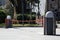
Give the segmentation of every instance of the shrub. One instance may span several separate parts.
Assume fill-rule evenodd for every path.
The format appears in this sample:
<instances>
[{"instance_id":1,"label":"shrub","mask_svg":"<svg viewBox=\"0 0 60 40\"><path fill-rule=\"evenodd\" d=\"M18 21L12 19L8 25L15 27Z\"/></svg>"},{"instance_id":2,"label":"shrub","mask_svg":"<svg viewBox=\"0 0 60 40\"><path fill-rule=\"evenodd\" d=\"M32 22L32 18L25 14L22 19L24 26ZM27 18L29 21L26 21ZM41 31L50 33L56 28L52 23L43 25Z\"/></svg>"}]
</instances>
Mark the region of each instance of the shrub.
<instances>
[{"instance_id":1,"label":"shrub","mask_svg":"<svg viewBox=\"0 0 60 40\"><path fill-rule=\"evenodd\" d=\"M23 15L21 15L17 17L17 20L23 20L24 17L24 20L29 20L30 19L29 16L25 15L21 16Z\"/></svg>"},{"instance_id":2,"label":"shrub","mask_svg":"<svg viewBox=\"0 0 60 40\"><path fill-rule=\"evenodd\" d=\"M36 13L34 12L30 13L33 15L36 15Z\"/></svg>"},{"instance_id":3,"label":"shrub","mask_svg":"<svg viewBox=\"0 0 60 40\"><path fill-rule=\"evenodd\" d=\"M35 15L31 15L31 19L30 18L30 16L29 15L25 15L25 13L23 16L21 15L17 17L17 20L30 20L36 20L36 16ZM34 21L30 23L35 23L35 21ZM23 23L27 23L29 22L25 22ZM23 22L18 22L21 23ZM22 17L23 17L23 18L22 19Z\"/></svg>"},{"instance_id":4,"label":"shrub","mask_svg":"<svg viewBox=\"0 0 60 40\"><path fill-rule=\"evenodd\" d=\"M32 16L32 20L36 20L36 16Z\"/></svg>"},{"instance_id":5,"label":"shrub","mask_svg":"<svg viewBox=\"0 0 60 40\"><path fill-rule=\"evenodd\" d=\"M2 11L0 11L0 23L4 23L5 22L6 14Z\"/></svg>"}]
</instances>

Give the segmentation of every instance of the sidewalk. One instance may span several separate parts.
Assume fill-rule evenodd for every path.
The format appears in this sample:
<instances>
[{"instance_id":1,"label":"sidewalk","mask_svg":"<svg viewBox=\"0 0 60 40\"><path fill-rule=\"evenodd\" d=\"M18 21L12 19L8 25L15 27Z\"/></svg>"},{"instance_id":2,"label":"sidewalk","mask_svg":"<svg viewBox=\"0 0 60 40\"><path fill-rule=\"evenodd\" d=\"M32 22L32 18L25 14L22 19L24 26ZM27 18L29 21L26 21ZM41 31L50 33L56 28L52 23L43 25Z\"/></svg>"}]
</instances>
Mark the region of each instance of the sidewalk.
<instances>
[{"instance_id":1,"label":"sidewalk","mask_svg":"<svg viewBox=\"0 0 60 40\"><path fill-rule=\"evenodd\" d=\"M60 24L57 24L57 27L60 28Z\"/></svg>"},{"instance_id":2,"label":"sidewalk","mask_svg":"<svg viewBox=\"0 0 60 40\"><path fill-rule=\"evenodd\" d=\"M44 31L45 30L41 27L22 27L18 28L11 28L7 29L3 28L0 28L0 40L60 40L60 34L59 36L60 32L60 29L59 28L55 29L57 30L56 34L57 32L57 36L53 36L43 35Z\"/></svg>"}]
</instances>

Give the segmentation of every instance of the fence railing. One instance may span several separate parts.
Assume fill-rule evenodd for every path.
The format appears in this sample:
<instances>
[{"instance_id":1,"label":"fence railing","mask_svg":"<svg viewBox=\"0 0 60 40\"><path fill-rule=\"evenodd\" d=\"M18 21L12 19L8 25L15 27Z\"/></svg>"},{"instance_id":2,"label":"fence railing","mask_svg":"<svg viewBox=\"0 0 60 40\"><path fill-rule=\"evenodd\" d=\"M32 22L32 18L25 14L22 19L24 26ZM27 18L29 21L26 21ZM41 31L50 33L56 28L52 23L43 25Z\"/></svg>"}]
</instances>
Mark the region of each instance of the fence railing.
<instances>
[{"instance_id":1,"label":"fence railing","mask_svg":"<svg viewBox=\"0 0 60 40\"><path fill-rule=\"evenodd\" d=\"M44 21L43 16L42 18L35 20L16 20L12 19L12 24L17 24L15 23L19 24L19 22L27 22L27 23L31 22L31 23L35 22L37 24L39 24L43 26ZM39 23L37 23L37 22L38 22Z\"/></svg>"}]
</instances>

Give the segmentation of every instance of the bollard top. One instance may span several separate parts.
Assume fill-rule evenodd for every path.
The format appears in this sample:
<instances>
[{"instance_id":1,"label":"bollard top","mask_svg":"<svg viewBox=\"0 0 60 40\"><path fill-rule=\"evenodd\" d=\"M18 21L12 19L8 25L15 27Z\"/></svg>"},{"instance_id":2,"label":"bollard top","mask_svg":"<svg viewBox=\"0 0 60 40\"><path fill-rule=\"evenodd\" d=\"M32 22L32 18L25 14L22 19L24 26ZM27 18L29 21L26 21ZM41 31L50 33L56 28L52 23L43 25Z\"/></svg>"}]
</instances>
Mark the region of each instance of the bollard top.
<instances>
[{"instance_id":1,"label":"bollard top","mask_svg":"<svg viewBox=\"0 0 60 40\"><path fill-rule=\"evenodd\" d=\"M47 11L45 17L48 18L53 18L54 17L54 13L52 11L48 11L48 13Z\"/></svg>"},{"instance_id":2,"label":"bollard top","mask_svg":"<svg viewBox=\"0 0 60 40\"><path fill-rule=\"evenodd\" d=\"M7 15L7 19L11 19L11 16L9 15Z\"/></svg>"}]
</instances>

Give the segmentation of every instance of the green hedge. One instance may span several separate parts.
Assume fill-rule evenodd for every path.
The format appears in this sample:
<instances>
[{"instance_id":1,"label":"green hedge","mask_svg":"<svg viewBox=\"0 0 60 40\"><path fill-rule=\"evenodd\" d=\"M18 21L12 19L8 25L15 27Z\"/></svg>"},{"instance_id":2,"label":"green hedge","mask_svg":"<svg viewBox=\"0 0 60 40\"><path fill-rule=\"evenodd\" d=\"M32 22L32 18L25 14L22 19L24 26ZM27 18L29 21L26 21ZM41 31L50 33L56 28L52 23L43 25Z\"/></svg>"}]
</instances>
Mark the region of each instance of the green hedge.
<instances>
[{"instance_id":1,"label":"green hedge","mask_svg":"<svg viewBox=\"0 0 60 40\"><path fill-rule=\"evenodd\" d=\"M17 20L23 20L24 17L24 20L29 20L30 19L29 16L25 15L21 16L23 15L21 15L17 17Z\"/></svg>"},{"instance_id":2,"label":"green hedge","mask_svg":"<svg viewBox=\"0 0 60 40\"><path fill-rule=\"evenodd\" d=\"M23 15L21 15L17 17L17 20L24 20L22 19L26 20L30 20L30 16L26 15L21 16ZM36 18L36 16L35 15L31 15L32 20L35 20Z\"/></svg>"},{"instance_id":3,"label":"green hedge","mask_svg":"<svg viewBox=\"0 0 60 40\"><path fill-rule=\"evenodd\" d=\"M35 15L31 15L31 19L30 18L30 14L24 14L23 17L21 13L20 16L17 17L17 20L32 20L36 20L36 16ZM30 23L36 23L34 21ZM23 23L27 23L29 22L25 22ZM18 22L21 23L23 22Z\"/></svg>"},{"instance_id":4,"label":"green hedge","mask_svg":"<svg viewBox=\"0 0 60 40\"><path fill-rule=\"evenodd\" d=\"M0 11L0 23L4 23L5 22L6 14L2 11Z\"/></svg>"}]
</instances>

